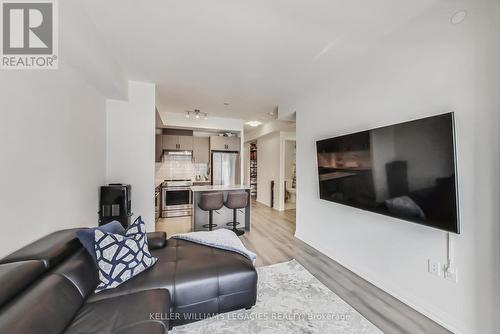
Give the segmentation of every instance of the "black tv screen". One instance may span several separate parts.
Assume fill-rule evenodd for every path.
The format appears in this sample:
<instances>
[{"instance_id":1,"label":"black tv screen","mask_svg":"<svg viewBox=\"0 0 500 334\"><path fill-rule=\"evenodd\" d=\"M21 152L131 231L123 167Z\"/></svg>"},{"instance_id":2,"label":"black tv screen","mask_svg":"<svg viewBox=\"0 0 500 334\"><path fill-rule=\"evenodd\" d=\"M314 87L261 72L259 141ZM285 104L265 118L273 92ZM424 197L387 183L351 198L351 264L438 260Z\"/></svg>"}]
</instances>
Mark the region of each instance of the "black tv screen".
<instances>
[{"instance_id":1,"label":"black tv screen","mask_svg":"<svg viewBox=\"0 0 500 334\"><path fill-rule=\"evenodd\" d=\"M335 202L460 234L459 223L454 131L454 117L452 112L440 115L403 123L317 141L317 156L320 199Z\"/></svg>"}]
</instances>

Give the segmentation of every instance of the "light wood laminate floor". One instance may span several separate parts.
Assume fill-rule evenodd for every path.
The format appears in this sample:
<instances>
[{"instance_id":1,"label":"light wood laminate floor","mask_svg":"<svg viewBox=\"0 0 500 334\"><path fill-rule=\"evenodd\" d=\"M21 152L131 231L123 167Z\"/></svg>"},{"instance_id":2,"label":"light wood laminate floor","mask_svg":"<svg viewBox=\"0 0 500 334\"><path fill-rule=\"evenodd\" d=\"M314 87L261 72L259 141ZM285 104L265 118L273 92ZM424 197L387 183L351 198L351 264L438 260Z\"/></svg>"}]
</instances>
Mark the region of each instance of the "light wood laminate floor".
<instances>
[{"instance_id":1,"label":"light wood laminate floor","mask_svg":"<svg viewBox=\"0 0 500 334\"><path fill-rule=\"evenodd\" d=\"M279 212L254 201L252 205L252 227L250 232L246 232L241 238L246 247L259 255L255 266L263 266L288 261L294 258L324 284L385 333L431 334L452 333L434 322L345 268L307 244L295 238L295 210L288 210Z\"/></svg>"}]
</instances>

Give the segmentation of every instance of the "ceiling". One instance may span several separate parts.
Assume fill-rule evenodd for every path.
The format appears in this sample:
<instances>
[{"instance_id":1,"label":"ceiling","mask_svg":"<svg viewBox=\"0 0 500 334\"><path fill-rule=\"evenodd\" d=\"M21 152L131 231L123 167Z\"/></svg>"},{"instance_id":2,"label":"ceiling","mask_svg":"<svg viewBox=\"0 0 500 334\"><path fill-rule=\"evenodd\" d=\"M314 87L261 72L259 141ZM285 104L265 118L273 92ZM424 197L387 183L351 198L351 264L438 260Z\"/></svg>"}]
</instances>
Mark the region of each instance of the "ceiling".
<instances>
[{"instance_id":1,"label":"ceiling","mask_svg":"<svg viewBox=\"0 0 500 334\"><path fill-rule=\"evenodd\" d=\"M80 0L81 4L86 10L129 79L157 83L160 111L183 112L187 110L199 109L212 115L250 120L265 120L276 117L270 114L284 101L289 100L314 83L317 76L326 71L331 72L348 60L367 51L381 38L431 6L437 0L317 0L312 2L304 0L216 0L210 1L196 0L149 0L145 1L127 0Z\"/></svg>"}]
</instances>

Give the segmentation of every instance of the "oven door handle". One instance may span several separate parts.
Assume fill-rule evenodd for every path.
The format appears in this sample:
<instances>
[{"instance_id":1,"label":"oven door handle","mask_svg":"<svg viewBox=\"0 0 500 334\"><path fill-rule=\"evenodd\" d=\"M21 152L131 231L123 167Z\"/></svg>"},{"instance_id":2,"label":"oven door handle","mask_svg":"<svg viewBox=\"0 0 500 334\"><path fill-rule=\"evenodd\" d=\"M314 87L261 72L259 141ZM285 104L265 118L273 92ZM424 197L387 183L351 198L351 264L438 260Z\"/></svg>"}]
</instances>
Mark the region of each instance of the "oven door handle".
<instances>
[{"instance_id":1,"label":"oven door handle","mask_svg":"<svg viewBox=\"0 0 500 334\"><path fill-rule=\"evenodd\" d=\"M189 191L191 190L190 187L171 187L169 188L164 188L164 191L168 191L166 192L173 191Z\"/></svg>"}]
</instances>

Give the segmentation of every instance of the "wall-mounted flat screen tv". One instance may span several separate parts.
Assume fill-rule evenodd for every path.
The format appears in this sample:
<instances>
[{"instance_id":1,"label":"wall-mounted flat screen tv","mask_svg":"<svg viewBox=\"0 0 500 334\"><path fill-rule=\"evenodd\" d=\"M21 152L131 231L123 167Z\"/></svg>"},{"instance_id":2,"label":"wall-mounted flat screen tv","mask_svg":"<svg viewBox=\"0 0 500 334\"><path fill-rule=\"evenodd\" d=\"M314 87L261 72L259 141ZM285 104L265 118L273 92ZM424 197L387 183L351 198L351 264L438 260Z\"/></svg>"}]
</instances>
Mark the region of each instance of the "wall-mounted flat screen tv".
<instances>
[{"instance_id":1,"label":"wall-mounted flat screen tv","mask_svg":"<svg viewBox=\"0 0 500 334\"><path fill-rule=\"evenodd\" d=\"M317 156L320 199L335 202L460 234L458 207L457 180L455 153L454 118L453 112L436 116L317 141Z\"/></svg>"}]
</instances>

